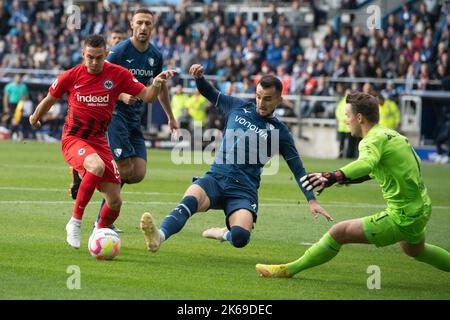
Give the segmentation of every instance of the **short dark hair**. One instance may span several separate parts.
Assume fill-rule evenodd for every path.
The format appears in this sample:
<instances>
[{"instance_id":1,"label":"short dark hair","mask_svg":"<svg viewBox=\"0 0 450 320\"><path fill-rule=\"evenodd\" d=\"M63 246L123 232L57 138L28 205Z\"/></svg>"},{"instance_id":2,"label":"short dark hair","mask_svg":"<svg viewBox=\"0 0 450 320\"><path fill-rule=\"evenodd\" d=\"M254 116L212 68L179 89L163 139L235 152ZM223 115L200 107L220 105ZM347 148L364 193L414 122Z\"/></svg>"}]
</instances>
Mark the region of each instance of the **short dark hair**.
<instances>
[{"instance_id":1,"label":"short dark hair","mask_svg":"<svg viewBox=\"0 0 450 320\"><path fill-rule=\"evenodd\" d=\"M364 117L371 123L379 123L379 101L376 97L366 93L360 92L355 92L347 95L346 99L346 103L351 104L353 114L355 115L359 113Z\"/></svg>"},{"instance_id":2,"label":"short dark hair","mask_svg":"<svg viewBox=\"0 0 450 320\"><path fill-rule=\"evenodd\" d=\"M111 32L111 34L114 33L123 33L121 34L125 33L118 27L115 27Z\"/></svg>"},{"instance_id":3,"label":"short dark hair","mask_svg":"<svg viewBox=\"0 0 450 320\"><path fill-rule=\"evenodd\" d=\"M260 84L263 88L267 89L265 88L275 87L276 92L281 95L283 87L282 83L277 77L270 75L265 75L259 80L258 84Z\"/></svg>"},{"instance_id":4,"label":"short dark hair","mask_svg":"<svg viewBox=\"0 0 450 320\"><path fill-rule=\"evenodd\" d=\"M88 46L94 48L98 48L102 47L106 49L106 41L103 36L94 34L95 35L90 35L86 38L84 42L84 46Z\"/></svg>"},{"instance_id":5,"label":"short dark hair","mask_svg":"<svg viewBox=\"0 0 450 320\"><path fill-rule=\"evenodd\" d=\"M142 8L144 7L140 8L139 8L134 11L132 16L136 16L134 15L141 13L145 14L149 14L153 16L154 14L155 13L150 10L146 8Z\"/></svg>"}]
</instances>

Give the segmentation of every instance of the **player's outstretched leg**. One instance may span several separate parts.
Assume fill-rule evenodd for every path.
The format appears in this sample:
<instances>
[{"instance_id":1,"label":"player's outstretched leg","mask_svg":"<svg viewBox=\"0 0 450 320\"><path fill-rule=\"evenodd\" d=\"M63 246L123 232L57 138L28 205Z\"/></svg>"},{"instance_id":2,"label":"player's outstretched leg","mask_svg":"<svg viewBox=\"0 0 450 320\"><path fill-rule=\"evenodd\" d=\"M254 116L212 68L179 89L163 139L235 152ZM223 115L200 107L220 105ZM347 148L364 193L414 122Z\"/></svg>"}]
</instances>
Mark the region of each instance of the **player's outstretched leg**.
<instances>
[{"instance_id":1,"label":"player's outstretched leg","mask_svg":"<svg viewBox=\"0 0 450 320\"><path fill-rule=\"evenodd\" d=\"M161 243L161 236L153 217L149 212L146 212L142 215L140 223L140 227L143 233L146 244L149 251L154 252L158 251Z\"/></svg>"},{"instance_id":2,"label":"player's outstretched leg","mask_svg":"<svg viewBox=\"0 0 450 320\"><path fill-rule=\"evenodd\" d=\"M81 225L82 219L85 209L91 198L98 184L102 178L90 172L86 172L83 179L80 184L79 192L76 199L72 218L70 220L66 226L67 237L66 239L69 244L73 247L77 249L80 247Z\"/></svg>"},{"instance_id":3,"label":"player's outstretched leg","mask_svg":"<svg viewBox=\"0 0 450 320\"><path fill-rule=\"evenodd\" d=\"M150 213L144 213L141 219L141 230L143 231L148 250L155 253L159 248L161 244L171 236L179 232L184 226L190 217L197 212L198 206L198 201L196 197L189 195L184 197L179 205L173 209L171 213L165 218L161 224L160 229L157 228L154 219Z\"/></svg>"},{"instance_id":4,"label":"player's outstretched leg","mask_svg":"<svg viewBox=\"0 0 450 320\"><path fill-rule=\"evenodd\" d=\"M340 244L327 232L321 239L307 250L302 257L295 261L287 264L279 265L268 265L256 264L256 270L264 277L290 277L301 271L326 263L337 255L342 245Z\"/></svg>"},{"instance_id":5,"label":"player's outstretched leg","mask_svg":"<svg viewBox=\"0 0 450 320\"><path fill-rule=\"evenodd\" d=\"M70 190L71 196L73 200L76 200L79 188L82 180L77 171L72 167L70 167L70 172L72 179L69 190Z\"/></svg>"},{"instance_id":6,"label":"player's outstretched leg","mask_svg":"<svg viewBox=\"0 0 450 320\"><path fill-rule=\"evenodd\" d=\"M417 255L413 257L418 261L426 263L434 267L443 271L450 272L450 253L446 250L437 246L431 244L425 243L422 251Z\"/></svg>"}]
</instances>

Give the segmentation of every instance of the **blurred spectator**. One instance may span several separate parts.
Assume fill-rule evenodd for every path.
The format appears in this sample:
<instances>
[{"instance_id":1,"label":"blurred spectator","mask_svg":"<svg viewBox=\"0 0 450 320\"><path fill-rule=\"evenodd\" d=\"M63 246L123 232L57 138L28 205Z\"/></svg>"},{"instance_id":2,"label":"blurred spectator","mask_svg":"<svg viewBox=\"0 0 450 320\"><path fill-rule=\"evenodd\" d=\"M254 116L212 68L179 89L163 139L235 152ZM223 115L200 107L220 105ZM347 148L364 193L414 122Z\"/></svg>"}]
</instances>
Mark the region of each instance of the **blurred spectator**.
<instances>
[{"instance_id":1,"label":"blurred spectator","mask_svg":"<svg viewBox=\"0 0 450 320\"><path fill-rule=\"evenodd\" d=\"M110 49L125 39L126 37L125 33L119 28L117 28L117 27L113 29L108 38L108 43L109 49ZM65 48L64 46L63 48Z\"/></svg>"},{"instance_id":2,"label":"blurred spectator","mask_svg":"<svg viewBox=\"0 0 450 320\"><path fill-rule=\"evenodd\" d=\"M188 95L183 92L183 88L181 84L177 84L175 88L174 94L173 94L170 102L173 114L180 128L190 130L191 120L188 110L188 102L189 98Z\"/></svg>"},{"instance_id":3,"label":"blurred spectator","mask_svg":"<svg viewBox=\"0 0 450 320\"><path fill-rule=\"evenodd\" d=\"M3 111L5 115L4 119L6 127L11 130L11 136L16 139L17 136L18 121L13 121L17 105L22 98L28 94L28 88L26 84L22 82L22 75L16 74L13 81L6 84L3 90Z\"/></svg>"},{"instance_id":4,"label":"blurred spectator","mask_svg":"<svg viewBox=\"0 0 450 320\"><path fill-rule=\"evenodd\" d=\"M385 98L382 94L378 94L379 104L379 111L380 115L379 124L384 127L391 129L397 130L400 123L400 113L397 104L392 100Z\"/></svg>"},{"instance_id":5,"label":"blurred spectator","mask_svg":"<svg viewBox=\"0 0 450 320\"><path fill-rule=\"evenodd\" d=\"M300 11L300 1L298 0L293 0L291 4L291 10L285 14L290 24L293 28L293 36L297 38L300 36L301 32L301 26L300 22L303 20L303 16L301 12Z\"/></svg>"},{"instance_id":6,"label":"blurred spectator","mask_svg":"<svg viewBox=\"0 0 450 320\"><path fill-rule=\"evenodd\" d=\"M381 91L381 94L384 98L385 99L396 101L397 97L397 92L395 88L395 85L393 81L388 81L385 88Z\"/></svg>"},{"instance_id":7,"label":"blurred spectator","mask_svg":"<svg viewBox=\"0 0 450 320\"><path fill-rule=\"evenodd\" d=\"M62 101L57 101L51 108L41 119L42 127L41 131L45 132L44 133L43 141L55 141L61 139L61 129L64 122L65 116L65 109L63 105Z\"/></svg>"},{"instance_id":8,"label":"blurred spectator","mask_svg":"<svg viewBox=\"0 0 450 320\"><path fill-rule=\"evenodd\" d=\"M15 121L19 124L19 128L18 139L21 140L26 139L30 139L35 137L33 130L29 122L29 116L34 112L33 102L29 98L29 94L25 94L19 102L16 109L15 114Z\"/></svg>"},{"instance_id":9,"label":"blurred spectator","mask_svg":"<svg viewBox=\"0 0 450 320\"><path fill-rule=\"evenodd\" d=\"M331 95L329 83L319 79L344 77L367 78L379 78L375 85L377 90L388 89L382 84L387 77L406 80L405 90L443 88L450 84L448 51L450 43L450 14L441 8L439 0L424 0L406 3L396 12L385 17L381 31L373 28L370 32L359 26L326 25L323 38L311 38L303 49L300 36L307 36L304 27L303 6L309 6L315 15L315 24L326 23L327 13L322 6L325 1L295 1L289 2L271 2L268 11L260 21L248 20L244 13L228 13L218 1L204 1L203 10L194 12L184 5L180 7L170 6L168 11L160 14L153 39L165 58L166 67L174 68L184 73L194 61L204 64L206 74L219 77L218 87L239 92L250 92L255 79L266 73L277 73L286 84L287 93L311 95ZM48 1L0 1L0 67L9 67L56 70L67 69L81 62L82 39L92 32L107 35L112 42L117 32L128 30L129 2L104 1L92 2L79 2L81 17L81 30L68 25L69 19L64 13L64 2L60 0ZM319 116L327 114L319 111L322 106L307 103L306 109L313 115ZM342 0L337 8L354 8L357 2L353 0ZM28 75L33 79L53 81L49 77L38 74ZM430 80L442 80L442 86L430 86ZM362 87L359 81L351 84L354 89ZM281 13L280 6L289 7L289 12ZM123 32L118 38L128 36Z\"/></svg>"},{"instance_id":10,"label":"blurred spectator","mask_svg":"<svg viewBox=\"0 0 450 320\"><path fill-rule=\"evenodd\" d=\"M429 78L429 69L428 64L424 63L423 62L420 66L419 80L418 89L421 90L427 90L428 86Z\"/></svg>"},{"instance_id":11,"label":"blurred spectator","mask_svg":"<svg viewBox=\"0 0 450 320\"><path fill-rule=\"evenodd\" d=\"M204 127L206 122L206 110L208 103L207 99L203 96L200 93L197 89L195 89L194 94L190 97L188 98L187 103L189 114L191 117L193 122L193 126L195 127L199 126L200 127Z\"/></svg>"}]
</instances>

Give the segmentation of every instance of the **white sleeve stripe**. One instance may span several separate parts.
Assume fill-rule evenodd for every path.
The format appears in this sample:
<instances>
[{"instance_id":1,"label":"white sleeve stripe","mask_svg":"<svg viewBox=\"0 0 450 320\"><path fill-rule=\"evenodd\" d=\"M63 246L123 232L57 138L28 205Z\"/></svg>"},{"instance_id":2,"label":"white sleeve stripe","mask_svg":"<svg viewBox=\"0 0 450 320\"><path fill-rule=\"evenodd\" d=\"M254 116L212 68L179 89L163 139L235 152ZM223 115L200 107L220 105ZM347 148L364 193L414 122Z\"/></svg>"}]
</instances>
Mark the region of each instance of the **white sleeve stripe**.
<instances>
[{"instance_id":1,"label":"white sleeve stripe","mask_svg":"<svg viewBox=\"0 0 450 320\"><path fill-rule=\"evenodd\" d=\"M221 94L221 93L220 91L216 101L215 106L216 107L217 107L219 100L219 98Z\"/></svg>"}]
</instances>

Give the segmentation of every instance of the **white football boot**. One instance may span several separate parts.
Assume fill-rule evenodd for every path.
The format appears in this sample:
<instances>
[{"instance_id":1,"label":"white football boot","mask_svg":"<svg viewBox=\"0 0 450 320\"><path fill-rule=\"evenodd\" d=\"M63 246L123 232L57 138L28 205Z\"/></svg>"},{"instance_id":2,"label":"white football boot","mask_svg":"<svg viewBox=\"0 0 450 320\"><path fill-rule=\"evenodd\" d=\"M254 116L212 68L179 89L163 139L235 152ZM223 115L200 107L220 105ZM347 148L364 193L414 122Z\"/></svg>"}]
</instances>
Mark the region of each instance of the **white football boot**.
<instances>
[{"instance_id":1,"label":"white football boot","mask_svg":"<svg viewBox=\"0 0 450 320\"><path fill-rule=\"evenodd\" d=\"M227 231L228 231L227 227L222 228L216 227L215 228L211 228L204 231L202 235L202 236L206 238L218 240L222 242L226 240L224 236Z\"/></svg>"},{"instance_id":2,"label":"white football boot","mask_svg":"<svg viewBox=\"0 0 450 320\"><path fill-rule=\"evenodd\" d=\"M140 227L143 233L146 244L149 251L154 252L158 251L161 243L161 236L154 219L150 213L146 212L142 215L140 223Z\"/></svg>"},{"instance_id":3,"label":"white football boot","mask_svg":"<svg viewBox=\"0 0 450 320\"><path fill-rule=\"evenodd\" d=\"M71 246L76 249L80 249L81 226L81 220L76 219L72 217L69 221L66 226L67 237L66 240L70 246Z\"/></svg>"}]
</instances>

